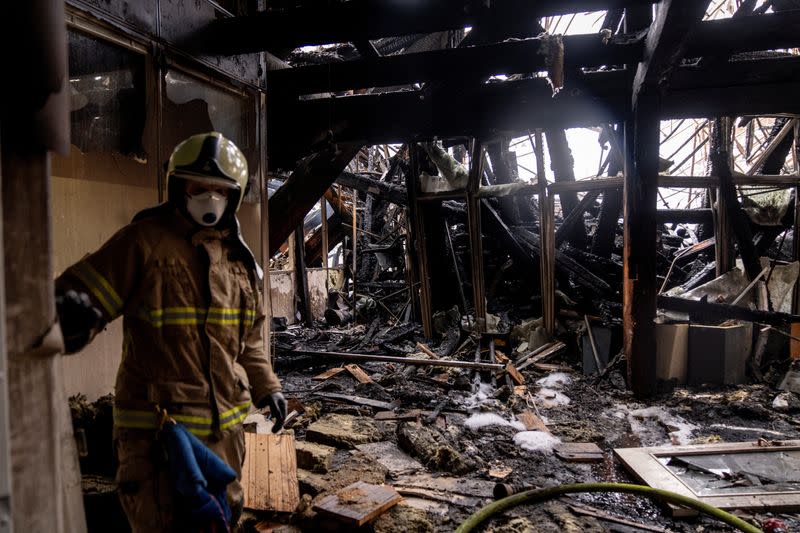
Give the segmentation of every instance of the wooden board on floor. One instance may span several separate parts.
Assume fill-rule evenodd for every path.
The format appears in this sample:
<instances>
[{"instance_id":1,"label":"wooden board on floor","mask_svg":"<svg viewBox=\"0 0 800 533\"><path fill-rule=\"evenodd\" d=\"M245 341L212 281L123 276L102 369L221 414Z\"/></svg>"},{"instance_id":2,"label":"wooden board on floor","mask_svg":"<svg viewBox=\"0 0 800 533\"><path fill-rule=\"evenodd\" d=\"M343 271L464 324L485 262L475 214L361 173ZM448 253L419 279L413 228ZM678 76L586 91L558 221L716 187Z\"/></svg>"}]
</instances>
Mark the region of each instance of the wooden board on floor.
<instances>
[{"instance_id":1,"label":"wooden board on floor","mask_svg":"<svg viewBox=\"0 0 800 533\"><path fill-rule=\"evenodd\" d=\"M327 370L324 372L312 378L313 380L322 381L326 380L346 370L341 367L336 367Z\"/></svg>"},{"instance_id":2,"label":"wooden board on floor","mask_svg":"<svg viewBox=\"0 0 800 533\"><path fill-rule=\"evenodd\" d=\"M356 527L362 526L375 518L399 502L402 498L392 487L388 486L368 484L362 481L358 481L322 499L318 504L314 505L313 510L321 514L326 515Z\"/></svg>"},{"instance_id":3,"label":"wooden board on floor","mask_svg":"<svg viewBox=\"0 0 800 533\"><path fill-rule=\"evenodd\" d=\"M390 421L415 420L419 418L423 413L420 409L413 409L406 412L382 411L375 414L374 419L381 421Z\"/></svg>"},{"instance_id":4,"label":"wooden board on floor","mask_svg":"<svg viewBox=\"0 0 800 533\"><path fill-rule=\"evenodd\" d=\"M357 381L363 384L372 383L373 381L369 376L359 365L355 364L349 364L344 367Z\"/></svg>"},{"instance_id":5,"label":"wooden board on floor","mask_svg":"<svg viewBox=\"0 0 800 533\"><path fill-rule=\"evenodd\" d=\"M525 385L525 378L513 364L509 362L506 366L506 370L516 385Z\"/></svg>"},{"instance_id":6,"label":"wooden board on floor","mask_svg":"<svg viewBox=\"0 0 800 533\"><path fill-rule=\"evenodd\" d=\"M526 410L516 415L518 419L523 424L528 431L540 431L550 433L550 431L541 418L530 410Z\"/></svg>"},{"instance_id":7,"label":"wooden board on floor","mask_svg":"<svg viewBox=\"0 0 800 533\"><path fill-rule=\"evenodd\" d=\"M558 444L554 447L554 451L557 457L568 462L602 462L604 459L603 451L594 443L562 443Z\"/></svg>"},{"instance_id":8,"label":"wooden board on floor","mask_svg":"<svg viewBox=\"0 0 800 533\"><path fill-rule=\"evenodd\" d=\"M299 504L299 487L297 476L295 441L293 433L286 432L279 434L263 434L245 433L245 462L243 466L241 482L244 494L244 507L256 510L282 512L294 512Z\"/></svg>"}]
</instances>

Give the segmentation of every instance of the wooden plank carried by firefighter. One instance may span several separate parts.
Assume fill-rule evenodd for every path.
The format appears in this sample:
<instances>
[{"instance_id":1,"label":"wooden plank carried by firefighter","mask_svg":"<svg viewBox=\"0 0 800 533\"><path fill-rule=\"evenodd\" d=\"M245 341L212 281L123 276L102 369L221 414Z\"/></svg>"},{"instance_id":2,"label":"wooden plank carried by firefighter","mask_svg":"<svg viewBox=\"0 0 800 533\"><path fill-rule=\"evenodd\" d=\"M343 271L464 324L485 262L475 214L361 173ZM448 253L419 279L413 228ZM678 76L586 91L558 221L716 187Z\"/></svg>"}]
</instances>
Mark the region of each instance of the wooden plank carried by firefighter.
<instances>
[{"instance_id":1,"label":"wooden plank carried by firefighter","mask_svg":"<svg viewBox=\"0 0 800 533\"><path fill-rule=\"evenodd\" d=\"M246 450L241 482L244 493L244 507L256 510L282 512L294 512L299 502L299 488L297 473L294 433L284 432L280 434L265 434L245 433L245 444Z\"/></svg>"}]
</instances>

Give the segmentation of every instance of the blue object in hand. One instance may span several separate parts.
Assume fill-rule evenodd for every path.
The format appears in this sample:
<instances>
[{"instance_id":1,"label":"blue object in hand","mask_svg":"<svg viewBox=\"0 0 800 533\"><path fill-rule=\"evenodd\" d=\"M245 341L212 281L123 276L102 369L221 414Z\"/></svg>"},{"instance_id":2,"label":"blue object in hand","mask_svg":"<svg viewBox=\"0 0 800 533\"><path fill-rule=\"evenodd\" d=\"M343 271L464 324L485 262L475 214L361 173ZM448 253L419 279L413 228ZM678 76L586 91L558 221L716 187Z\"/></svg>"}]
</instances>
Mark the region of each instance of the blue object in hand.
<instances>
[{"instance_id":1,"label":"blue object in hand","mask_svg":"<svg viewBox=\"0 0 800 533\"><path fill-rule=\"evenodd\" d=\"M177 507L183 511L184 516L179 518L188 531L199 532L230 532L231 511L226 498L226 486L237 478L236 472L182 425L168 422L163 425L161 432L161 439L167 451L170 475L177 498Z\"/></svg>"}]
</instances>

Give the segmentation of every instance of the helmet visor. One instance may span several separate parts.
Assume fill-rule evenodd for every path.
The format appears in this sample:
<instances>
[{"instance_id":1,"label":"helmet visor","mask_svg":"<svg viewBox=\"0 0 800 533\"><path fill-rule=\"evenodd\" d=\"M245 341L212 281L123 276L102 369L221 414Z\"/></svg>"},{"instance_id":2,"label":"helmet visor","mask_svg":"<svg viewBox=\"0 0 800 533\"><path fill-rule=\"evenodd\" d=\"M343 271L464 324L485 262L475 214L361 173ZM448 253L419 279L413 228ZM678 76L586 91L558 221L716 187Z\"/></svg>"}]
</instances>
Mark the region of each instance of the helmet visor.
<instances>
[{"instance_id":1,"label":"helmet visor","mask_svg":"<svg viewBox=\"0 0 800 533\"><path fill-rule=\"evenodd\" d=\"M236 190L240 190L240 187L238 183L230 179L183 171L177 171L172 175L176 178L187 180L210 185L219 186L229 189Z\"/></svg>"}]
</instances>

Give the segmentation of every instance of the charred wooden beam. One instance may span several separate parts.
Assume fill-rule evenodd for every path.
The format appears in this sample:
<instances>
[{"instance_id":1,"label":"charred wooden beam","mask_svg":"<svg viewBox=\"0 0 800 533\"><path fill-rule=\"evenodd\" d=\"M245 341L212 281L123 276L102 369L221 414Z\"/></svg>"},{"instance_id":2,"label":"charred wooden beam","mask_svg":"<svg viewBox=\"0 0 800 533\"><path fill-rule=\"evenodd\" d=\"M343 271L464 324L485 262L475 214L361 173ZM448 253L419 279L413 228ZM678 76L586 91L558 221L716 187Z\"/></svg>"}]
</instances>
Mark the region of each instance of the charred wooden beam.
<instances>
[{"instance_id":1,"label":"charred wooden beam","mask_svg":"<svg viewBox=\"0 0 800 533\"><path fill-rule=\"evenodd\" d=\"M640 64L635 77L632 92L633 103L637 101L639 94L650 86L664 90L673 70L684 56L687 46L687 38L701 20L711 0L663 0L658 6L656 16L650 28L645 42L644 61Z\"/></svg>"},{"instance_id":2,"label":"charred wooden beam","mask_svg":"<svg viewBox=\"0 0 800 533\"><path fill-rule=\"evenodd\" d=\"M305 243L305 257L307 265L315 265L319 263L324 266L323 257L327 257L328 252L347 236L347 227L341 222L352 220L352 211L344 205L335 191L332 188L325 192L322 213L322 225L313 231ZM331 205L335 215L327 220L327 202Z\"/></svg>"},{"instance_id":3,"label":"charred wooden beam","mask_svg":"<svg viewBox=\"0 0 800 533\"><path fill-rule=\"evenodd\" d=\"M535 151L537 170L537 179L539 191L539 220L541 297L543 326L548 335L552 336L555 332L555 257L556 249L555 240L554 199L547 191L547 180L545 172L544 151L544 139L542 130L536 130L534 151ZM574 182L574 172L572 172L572 162L565 136L563 146L560 137L564 132L559 129L552 135L548 137L548 145L551 138L556 139L554 144L560 147L555 150L557 157L569 155L569 170L572 174L572 178ZM554 151L551 144L550 156L552 162L554 159ZM566 148L566 154L558 152ZM554 172L557 168L554 163Z\"/></svg>"},{"instance_id":4,"label":"charred wooden beam","mask_svg":"<svg viewBox=\"0 0 800 533\"><path fill-rule=\"evenodd\" d=\"M486 45L404 54L371 59L367 58L336 63L281 70L267 73L270 87L276 87L296 95L342 91L375 87L387 87L461 78L468 72L470 77L487 77L498 74L523 74L546 70L546 57L542 38L529 38ZM641 60L642 38L635 36L616 36L605 45L600 34L564 36L565 67L573 68L623 64Z\"/></svg>"},{"instance_id":5,"label":"charred wooden beam","mask_svg":"<svg viewBox=\"0 0 800 533\"><path fill-rule=\"evenodd\" d=\"M335 180L360 149L360 144L340 144L336 149L323 151L308 157L299 163L288 179L273 195L269 200L269 241L270 257L274 254L302 221L308 212Z\"/></svg>"},{"instance_id":6,"label":"charred wooden beam","mask_svg":"<svg viewBox=\"0 0 800 533\"><path fill-rule=\"evenodd\" d=\"M552 170L555 178L555 183L575 183L574 160L566 136L565 130L561 128L546 128L545 132ZM570 243L577 247L581 248L585 246L586 234L584 225L574 225L569 228L569 232L566 236ZM577 194L567 191L560 193L560 197L563 213L567 216L579 205Z\"/></svg>"},{"instance_id":7,"label":"charred wooden beam","mask_svg":"<svg viewBox=\"0 0 800 533\"><path fill-rule=\"evenodd\" d=\"M596 200L600 194L600 191L593 191L586 194L576 206L563 221L561 225L555 233L555 247L558 248L565 239L570 230L571 226L578 225L583 225L583 216L586 211Z\"/></svg>"},{"instance_id":8,"label":"charred wooden beam","mask_svg":"<svg viewBox=\"0 0 800 533\"><path fill-rule=\"evenodd\" d=\"M416 197L419 193L419 146L415 143L410 143L409 148L410 173L407 177L408 213L409 228L407 228L409 257L413 272L412 283L408 286L412 287L412 295L416 295L417 303L418 317L423 326L424 333L426 338L432 338L433 333L431 299L431 292L427 251L424 217L422 211L416 201Z\"/></svg>"},{"instance_id":9,"label":"charred wooden beam","mask_svg":"<svg viewBox=\"0 0 800 533\"><path fill-rule=\"evenodd\" d=\"M336 178L336 183L346 187L352 188L362 192L372 194L397 205L406 206L408 205L407 191L401 186L386 182L380 181L364 175L347 172L343 172Z\"/></svg>"},{"instance_id":10,"label":"charred wooden beam","mask_svg":"<svg viewBox=\"0 0 800 533\"><path fill-rule=\"evenodd\" d=\"M692 300L676 297L668 297L663 295L658 297L658 307L665 310L690 314L693 319L711 322L720 322L732 319L771 325L777 327L787 327L794 323L800 322L800 316L786 313L753 310L743 307L733 305Z\"/></svg>"},{"instance_id":11,"label":"charred wooden beam","mask_svg":"<svg viewBox=\"0 0 800 533\"><path fill-rule=\"evenodd\" d=\"M718 178L717 189L713 189L708 193L713 201L713 221L715 240L718 244L715 248L715 255L716 275L720 276L730 271L735 263L735 252L731 239L732 235L730 218L736 206L727 206L730 201L739 204L735 194L731 196L728 191L723 192L722 188L728 185ZM729 117L714 119L712 131L712 151L722 152L723 157L711 157L712 172L717 176L723 175L730 176L731 170L730 148L731 144L731 122Z\"/></svg>"},{"instance_id":12,"label":"charred wooden beam","mask_svg":"<svg viewBox=\"0 0 800 533\"><path fill-rule=\"evenodd\" d=\"M603 201L601 205L598 221L591 249L594 254L604 258L610 258L615 246L617 230L622 209L622 188L603 191ZM604 130L609 140L610 148L608 167L608 176L613 177L624 171L623 140L621 127L604 126Z\"/></svg>"},{"instance_id":13,"label":"charred wooden beam","mask_svg":"<svg viewBox=\"0 0 800 533\"><path fill-rule=\"evenodd\" d=\"M687 45L685 57L700 57L714 55L729 55L742 52L791 48L800 46L800 11L787 11L787 12L739 17L702 22L694 29Z\"/></svg>"},{"instance_id":14,"label":"charred wooden beam","mask_svg":"<svg viewBox=\"0 0 800 533\"><path fill-rule=\"evenodd\" d=\"M515 234L503 220L500 214L491 205L488 201L482 199L482 209L485 214L486 227L489 232L501 241L511 257L519 267L526 271L537 272L540 267L539 260L541 252L541 244L538 237L527 230L521 229ZM571 276L577 284L599 293L606 294L611 293L611 288L608 283L559 250L555 250L555 262L556 268L562 270Z\"/></svg>"},{"instance_id":15,"label":"charred wooden beam","mask_svg":"<svg viewBox=\"0 0 800 533\"><path fill-rule=\"evenodd\" d=\"M305 257L304 234L304 228L302 222L296 229L294 233L295 244L294 250L295 288L298 303L298 307L301 312L303 323L308 327L313 327L313 316L311 310L311 306Z\"/></svg>"},{"instance_id":16,"label":"charred wooden beam","mask_svg":"<svg viewBox=\"0 0 800 533\"><path fill-rule=\"evenodd\" d=\"M485 160L485 148L479 140L473 139L470 154L470 169L467 187L467 209L471 256L474 314L479 331L484 331L486 326L486 310L482 232L480 201L476 194L479 188Z\"/></svg>"},{"instance_id":17,"label":"charred wooden beam","mask_svg":"<svg viewBox=\"0 0 800 533\"><path fill-rule=\"evenodd\" d=\"M708 224L712 223L713 214L711 209L707 208L699 208L695 209L659 209L656 214L656 218L659 223L680 223L703 224Z\"/></svg>"},{"instance_id":18,"label":"charred wooden beam","mask_svg":"<svg viewBox=\"0 0 800 533\"><path fill-rule=\"evenodd\" d=\"M491 198L495 197L500 198L508 196L531 196L537 193L537 186L529 183L521 182L516 182L502 185L494 185L482 186L477 193L477 196L481 198Z\"/></svg>"},{"instance_id":19,"label":"charred wooden beam","mask_svg":"<svg viewBox=\"0 0 800 533\"><path fill-rule=\"evenodd\" d=\"M503 370L505 365L497 363L487 363L467 361L448 360L436 359L438 360L404 357L388 356L384 355L352 353L344 352L316 351L300 349L296 349L291 352L295 354L302 354L346 360L353 360L365 362L383 362L405 364L416 366L426 366L475 369L484 370Z\"/></svg>"},{"instance_id":20,"label":"charred wooden beam","mask_svg":"<svg viewBox=\"0 0 800 533\"><path fill-rule=\"evenodd\" d=\"M761 271L759 259L754 248L752 231L749 219L739 203L737 194L731 178L728 153L725 149L725 145L720 145L717 151L711 153L712 163L719 172L720 185L718 194L720 199L724 198L724 206L738 245L739 253L741 254L747 276L752 281ZM720 243L719 236L717 242ZM722 248L718 244L717 248Z\"/></svg>"},{"instance_id":21,"label":"charred wooden beam","mask_svg":"<svg viewBox=\"0 0 800 533\"><path fill-rule=\"evenodd\" d=\"M626 147L630 156L626 161L624 194L623 313L624 351L627 359L629 385L638 396L649 396L656 392L656 354L655 325L657 286L656 251L657 216L656 202L658 183L661 103L660 98L672 71L683 56L687 36L692 28L702 19L710 0L663 0L659 5L645 42L644 61L639 64L632 87L632 127L626 130Z\"/></svg>"},{"instance_id":22,"label":"charred wooden beam","mask_svg":"<svg viewBox=\"0 0 800 533\"><path fill-rule=\"evenodd\" d=\"M547 81L541 78L499 83L460 86L458 91L447 91L431 96L415 91L315 99L303 101L283 100L273 94L268 125L271 168L289 166L310 147L324 143L330 134L339 142L355 142L370 144L449 137L463 137L478 133L516 135L537 127L579 127L622 122L630 99L624 70L577 75L569 90L563 90L554 97ZM712 117L726 115L786 113L800 112L800 69L792 66L796 58L724 63L725 68L715 66L709 70L679 67L669 90L661 99L660 118ZM741 69L754 73L731 85L725 85L726 69Z\"/></svg>"},{"instance_id":23,"label":"charred wooden beam","mask_svg":"<svg viewBox=\"0 0 800 533\"><path fill-rule=\"evenodd\" d=\"M518 175L515 154L509 151L509 142L506 138L498 142L489 144L486 149L487 154L490 159L493 172L497 186L510 185L516 182ZM500 198L500 203L501 209L509 218L514 224L520 223L522 219L520 211L517 206L516 199L512 197L507 196ZM480 197L480 189L475 193ZM513 157L513 162L509 161Z\"/></svg>"},{"instance_id":24,"label":"charred wooden beam","mask_svg":"<svg viewBox=\"0 0 800 533\"><path fill-rule=\"evenodd\" d=\"M623 328L624 346L628 367L628 384L638 396L648 396L655 392L655 319L657 287L656 283L657 183L660 122L658 116L656 94L644 93L644 98L639 97L634 111L634 123L626 127L626 148L630 156L630 161L626 161L625 180L623 199L624 232L623 271Z\"/></svg>"},{"instance_id":25,"label":"charred wooden beam","mask_svg":"<svg viewBox=\"0 0 800 533\"><path fill-rule=\"evenodd\" d=\"M603 191L623 188L624 178L620 176L615 177L579 180L572 183L553 183L548 186L548 190L555 195L565 191L578 192ZM788 187L800 184L800 176L794 175L745 175L737 173L731 177L733 184L739 186L745 185L754 186L777 187L783 186ZM719 186L719 178L715 176L678 176L658 175L658 187L673 188L714 188Z\"/></svg>"},{"instance_id":26,"label":"charred wooden beam","mask_svg":"<svg viewBox=\"0 0 800 533\"><path fill-rule=\"evenodd\" d=\"M384 2L376 0L354 0L347 2L319 3L284 9L273 9L252 15L214 20L205 33L206 53L238 54L308 45L348 42L385 37L462 29L466 26L480 26L485 20L534 20L541 17L646 4L652 0L546 0L535 2L524 0L502 0L486 4L482 1L464 0L441 0L434 2Z\"/></svg>"},{"instance_id":27,"label":"charred wooden beam","mask_svg":"<svg viewBox=\"0 0 800 533\"><path fill-rule=\"evenodd\" d=\"M432 92L413 91L294 101L273 96L268 120L270 163L273 168L288 166L309 147L324 143L331 134L339 143L357 139L358 143L375 144L417 139L468 137L474 134L496 135L497 131L524 132L537 125L566 127L589 126L612 121L623 113L627 99L624 72L579 75L572 91L562 91L554 97L548 80L541 78L503 83L460 86L456 89ZM470 113L462 112L469 107Z\"/></svg>"}]
</instances>

